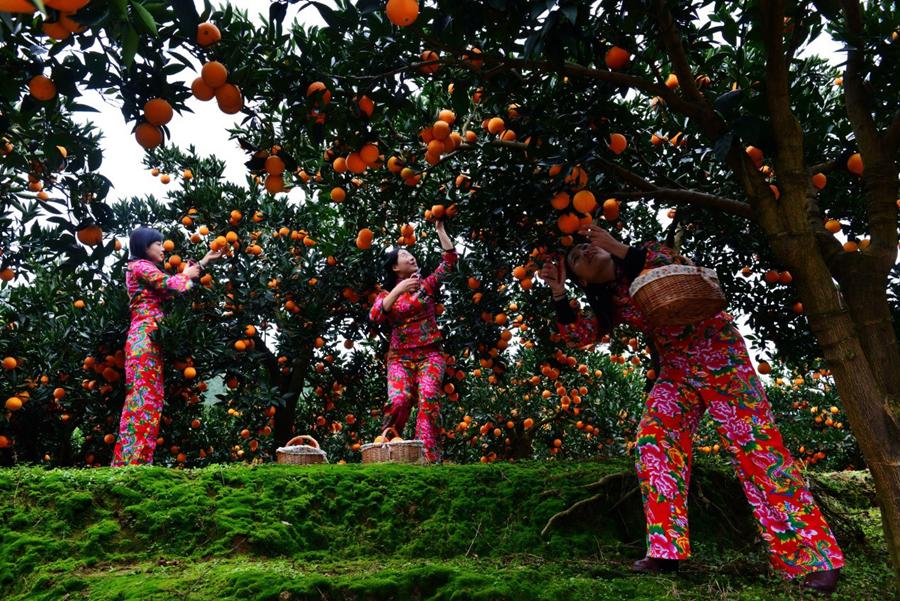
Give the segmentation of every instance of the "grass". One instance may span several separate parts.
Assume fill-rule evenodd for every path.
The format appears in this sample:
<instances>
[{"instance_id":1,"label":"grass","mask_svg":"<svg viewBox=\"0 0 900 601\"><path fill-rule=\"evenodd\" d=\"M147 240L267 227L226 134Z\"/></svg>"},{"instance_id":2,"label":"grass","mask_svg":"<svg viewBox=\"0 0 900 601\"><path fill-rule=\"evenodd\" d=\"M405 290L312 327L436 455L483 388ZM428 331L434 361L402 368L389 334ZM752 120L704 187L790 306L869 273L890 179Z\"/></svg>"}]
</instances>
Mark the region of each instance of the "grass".
<instances>
[{"instance_id":1,"label":"grass","mask_svg":"<svg viewBox=\"0 0 900 601\"><path fill-rule=\"evenodd\" d=\"M232 465L190 470L147 468L77 470L8 469L0 471L0 592L8 599L269 599L283 601L306 599L517 599L802 599L797 587L768 574L763 546L757 542L749 511L734 478L717 468L697 466L691 512L695 555L678 578L633 576L626 567L643 553L643 518L629 463L619 462L591 463L537 462L533 463L425 467L387 465L261 466ZM837 599L891 599L893 584L866 475L843 473L817 479L815 490L824 494L849 560ZM597 503L563 521L543 539L539 533L552 515L596 491L584 488L604 475L625 472L602 490Z\"/></svg>"}]
</instances>

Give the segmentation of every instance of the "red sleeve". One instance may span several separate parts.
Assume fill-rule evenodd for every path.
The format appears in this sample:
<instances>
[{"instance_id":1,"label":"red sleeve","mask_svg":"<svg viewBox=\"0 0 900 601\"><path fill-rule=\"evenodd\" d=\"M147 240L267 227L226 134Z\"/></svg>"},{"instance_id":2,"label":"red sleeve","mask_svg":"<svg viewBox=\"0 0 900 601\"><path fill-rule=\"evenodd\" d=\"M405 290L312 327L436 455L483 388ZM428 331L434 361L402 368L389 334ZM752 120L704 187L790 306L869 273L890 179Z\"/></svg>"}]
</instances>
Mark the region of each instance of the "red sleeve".
<instances>
[{"instance_id":1,"label":"red sleeve","mask_svg":"<svg viewBox=\"0 0 900 601\"><path fill-rule=\"evenodd\" d=\"M167 275L151 262L143 260L138 260L131 263L131 269L136 279L151 289L180 293L185 292L191 289L193 285L192 280L183 274L171 275Z\"/></svg>"},{"instance_id":2,"label":"red sleeve","mask_svg":"<svg viewBox=\"0 0 900 601\"><path fill-rule=\"evenodd\" d=\"M369 318L373 323L384 323L387 319L387 315L383 308L383 303L388 293L387 291L382 291L377 297L370 311Z\"/></svg>"},{"instance_id":3,"label":"red sleeve","mask_svg":"<svg viewBox=\"0 0 900 601\"><path fill-rule=\"evenodd\" d=\"M441 262L437 269L424 280L422 286L426 294L433 296L436 293L440 283L446 276L456 263L458 259L458 255L455 249L443 253Z\"/></svg>"}]
</instances>

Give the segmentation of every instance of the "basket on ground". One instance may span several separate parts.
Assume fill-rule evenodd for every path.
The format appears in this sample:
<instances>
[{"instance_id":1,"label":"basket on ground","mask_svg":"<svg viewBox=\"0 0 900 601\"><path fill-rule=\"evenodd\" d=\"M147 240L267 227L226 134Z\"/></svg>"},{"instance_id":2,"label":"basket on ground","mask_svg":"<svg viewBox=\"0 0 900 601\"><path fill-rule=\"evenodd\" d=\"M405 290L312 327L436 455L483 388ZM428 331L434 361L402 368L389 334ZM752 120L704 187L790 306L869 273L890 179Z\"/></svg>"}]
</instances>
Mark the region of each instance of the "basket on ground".
<instances>
[{"instance_id":1,"label":"basket on ground","mask_svg":"<svg viewBox=\"0 0 900 601\"><path fill-rule=\"evenodd\" d=\"M277 448L276 453L276 462L280 464L305 465L327 463L327 455L320 447L318 442L312 437L307 435L299 435L288 441L284 447ZM306 440L310 444L300 444Z\"/></svg>"},{"instance_id":2,"label":"basket on ground","mask_svg":"<svg viewBox=\"0 0 900 601\"><path fill-rule=\"evenodd\" d=\"M424 463L424 443L420 440L400 440L396 430L392 428L387 428L382 433L381 437L382 441L365 444L361 447L362 463L383 463L387 462L411 464ZM387 432L392 432L396 438L391 440L387 439Z\"/></svg>"},{"instance_id":3,"label":"basket on ground","mask_svg":"<svg viewBox=\"0 0 900 601\"><path fill-rule=\"evenodd\" d=\"M727 304L715 271L704 267L681 265L669 265L645 271L632 282L629 292L636 305L644 314L654 327L669 327L690 325L711 317L723 310Z\"/></svg>"}]
</instances>

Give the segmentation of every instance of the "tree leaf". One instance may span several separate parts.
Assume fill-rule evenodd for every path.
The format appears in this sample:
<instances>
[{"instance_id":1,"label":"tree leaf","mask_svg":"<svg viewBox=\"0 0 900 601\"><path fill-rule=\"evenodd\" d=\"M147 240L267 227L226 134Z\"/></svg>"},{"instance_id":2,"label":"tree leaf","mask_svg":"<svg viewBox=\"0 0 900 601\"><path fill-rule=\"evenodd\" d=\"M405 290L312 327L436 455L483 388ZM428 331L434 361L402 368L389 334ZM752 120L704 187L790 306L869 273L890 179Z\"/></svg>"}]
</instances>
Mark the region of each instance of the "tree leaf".
<instances>
[{"instance_id":1,"label":"tree leaf","mask_svg":"<svg viewBox=\"0 0 900 601\"><path fill-rule=\"evenodd\" d=\"M743 89L730 91L718 97L714 102L715 109L721 113L726 114L735 110L743 99L744 93Z\"/></svg>"},{"instance_id":2,"label":"tree leaf","mask_svg":"<svg viewBox=\"0 0 900 601\"><path fill-rule=\"evenodd\" d=\"M179 28L183 35L192 39L196 34L200 22L200 18L195 7L193 0L173 0L171 3L178 21Z\"/></svg>"},{"instance_id":3,"label":"tree leaf","mask_svg":"<svg viewBox=\"0 0 900 601\"><path fill-rule=\"evenodd\" d=\"M133 64L139 41L138 33L130 26L125 29L124 38L122 43L123 61L127 69L131 68Z\"/></svg>"},{"instance_id":4,"label":"tree leaf","mask_svg":"<svg viewBox=\"0 0 900 601\"><path fill-rule=\"evenodd\" d=\"M141 4L135 0L130 0L131 5L135 10L145 26L154 37L158 36L157 26L153 17L147 9Z\"/></svg>"},{"instance_id":5,"label":"tree leaf","mask_svg":"<svg viewBox=\"0 0 900 601\"><path fill-rule=\"evenodd\" d=\"M381 9L382 4L383 4L382 0L359 0L356 5L356 9L362 14L368 14L373 13Z\"/></svg>"},{"instance_id":6,"label":"tree leaf","mask_svg":"<svg viewBox=\"0 0 900 601\"><path fill-rule=\"evenodd\" d=\"M713 149L717 158L724 163L732 145L734 136L733 132L728 131L715 141Z\"/></svg>"}]
</instances>

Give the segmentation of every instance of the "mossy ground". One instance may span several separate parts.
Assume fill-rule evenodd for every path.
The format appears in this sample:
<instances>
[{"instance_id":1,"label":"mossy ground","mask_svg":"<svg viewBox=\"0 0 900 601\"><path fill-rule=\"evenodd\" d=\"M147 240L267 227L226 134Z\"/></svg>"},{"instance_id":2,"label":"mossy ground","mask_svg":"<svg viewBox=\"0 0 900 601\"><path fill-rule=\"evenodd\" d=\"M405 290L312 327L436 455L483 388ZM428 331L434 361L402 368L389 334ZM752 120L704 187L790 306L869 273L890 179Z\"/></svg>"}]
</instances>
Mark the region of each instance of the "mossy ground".
<instances>
[{"instance_id":1,"label":"mossy ground","mask_svg":"<svg viewBox=\"0 0 900 601\"><path fill-rule=\"evenodd\" d=\"M187 471L158 468L71 470L10 469L0 472L0 591L9 599L280 599L516 599L804 599L797 587L768 574L762 545L756 541L748 510L734 478L717 468L697 466L691 512L695 556L678 578L629 575L628 563L643 554L643 521L628 462L587 463L542 462L538 463L427 467L393 466L219 466ZM841 523L837 529L849 559L838 599L891 599L893 587L866 478L858 475L839 474L818 479L816 485ZM541 530L552 515L593 492L584 486L621 470L627 476L613 480L589 509L568 517L542 539Z\"/></svg>"}]
</instances>

